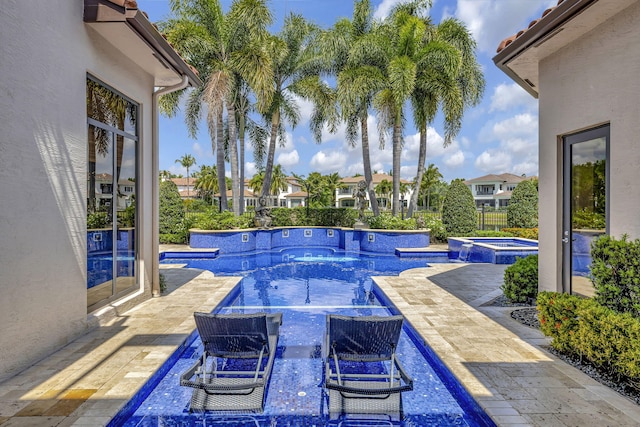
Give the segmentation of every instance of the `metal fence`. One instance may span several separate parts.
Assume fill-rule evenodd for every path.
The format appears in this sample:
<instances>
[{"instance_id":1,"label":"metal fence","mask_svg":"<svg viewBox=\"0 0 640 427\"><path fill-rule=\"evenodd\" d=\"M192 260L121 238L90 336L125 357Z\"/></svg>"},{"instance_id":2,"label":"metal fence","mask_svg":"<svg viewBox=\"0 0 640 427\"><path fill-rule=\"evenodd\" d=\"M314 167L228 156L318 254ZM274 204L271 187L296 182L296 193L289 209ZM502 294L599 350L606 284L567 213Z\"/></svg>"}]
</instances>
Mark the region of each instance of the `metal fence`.
<instances>
[{"instance_id":1,"label":"metal fence","mask_svg":"<svg viewBox=\"0 0 640 427\"><path fill-rule=\"evenodd\" d=\"M477 210L477 230L493 230L498 231L503 228L507 227L507 211L485 211ZM441 220L442 216L442 212L433 212L417 211L413 216L419 216ZM196 220L205 214L197 212L188 212L184 215L189 219ZM244 214L250 216L254 215L254 211L249 211ZM366 214L371 215L370 211Z\"/></svg>"}]
</instances>

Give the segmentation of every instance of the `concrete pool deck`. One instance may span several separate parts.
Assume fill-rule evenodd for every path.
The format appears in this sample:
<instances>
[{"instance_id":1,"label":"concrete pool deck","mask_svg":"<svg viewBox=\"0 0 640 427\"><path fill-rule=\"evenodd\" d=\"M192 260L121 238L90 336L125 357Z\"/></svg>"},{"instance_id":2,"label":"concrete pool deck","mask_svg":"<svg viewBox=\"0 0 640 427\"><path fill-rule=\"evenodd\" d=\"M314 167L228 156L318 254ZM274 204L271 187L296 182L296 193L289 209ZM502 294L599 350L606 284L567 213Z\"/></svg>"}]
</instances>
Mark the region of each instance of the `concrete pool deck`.
<instances>
[{"instance_id":1,"label":"concrete pool deck","mask_svg":"<svg viewBox=\"0 0 640 427\"><path fill-rule=\"evenodd\" d=\"M538 330L521 325L510 317L511 308L485 305L499 295L505 265L485 264L434 264L430 267L409 270L396 277L379 277L374 279L457 378L499 426L637 426L640 419L640 407L545 351L543 346L549 342ZM193 311L211 311L240 279L231 277L214 277L213 273L162 265L162 272L167 280L167 291L160 297L149 300L101 325L17 376L0 383L0 426L104 426L177 348L194 328Z\"/></svg>"}]
</instances>

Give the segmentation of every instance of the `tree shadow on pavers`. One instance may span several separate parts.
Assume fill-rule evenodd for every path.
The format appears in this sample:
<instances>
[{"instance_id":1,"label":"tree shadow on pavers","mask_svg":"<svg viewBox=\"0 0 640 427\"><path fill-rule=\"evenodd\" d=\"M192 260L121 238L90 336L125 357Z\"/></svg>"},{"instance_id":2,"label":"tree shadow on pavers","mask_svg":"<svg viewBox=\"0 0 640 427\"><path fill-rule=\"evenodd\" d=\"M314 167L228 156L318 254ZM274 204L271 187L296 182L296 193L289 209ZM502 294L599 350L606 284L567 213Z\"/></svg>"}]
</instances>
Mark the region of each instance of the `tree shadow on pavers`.
<instances>
[{"instance_id":1,"label":"tree shadow on pavers","mask_svg":"<svg viewBox=\"0 0 640 427\"><path fill-rule=\"evenodd\" d=\"M166 287L161 295L164 296L168 295L194 279L207 270L177 267L175 268L161 268L160 273L164 278Z\"/></svg>"},{"instance_id":2,"label":"tree shadow on pavers","mask_svg":"<svg viewBox=\"0 0 640 427\"><path fill-rule=\"evenodd\" d=\"M496 295L504 282L504 272L508 265L500 264L475 263L465 265L455 269L430 276L427 278L433 283L467 303L470 303L484 297L491 298L489 294Z\"/></svg>"}]
</instances>

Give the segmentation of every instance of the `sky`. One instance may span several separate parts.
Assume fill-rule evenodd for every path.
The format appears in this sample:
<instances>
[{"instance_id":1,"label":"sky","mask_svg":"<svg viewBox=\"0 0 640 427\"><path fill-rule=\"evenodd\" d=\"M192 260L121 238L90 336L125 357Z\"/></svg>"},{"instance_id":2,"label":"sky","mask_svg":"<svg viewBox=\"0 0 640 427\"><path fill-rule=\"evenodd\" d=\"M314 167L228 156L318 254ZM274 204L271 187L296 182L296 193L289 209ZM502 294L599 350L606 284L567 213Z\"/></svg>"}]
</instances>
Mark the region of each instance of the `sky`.
<instances>
[{"instance_id":1,"label":"sky","mask_svg":"<svg viewBox=\"0 0 640 427\"><path fill-rule=\"evenodd\" d=\"M448 147L443 146L443 122L440 114L427 130L427 164L434 163L447 183L458 178L471 179L490 174L512 173L517 175L538 176L538 101L513 82L510 78L496 67L492 60L500 41L527 27L531 21L540 17L544 10L557 4L557 0L434 0L429 15L435 24L453 16L465 24L477 43L477 58L483 69L486 85L483 99L478 106L466 110L461 131ZM312 110L311 103L298 99L302 119L295 129L288 128L286 144L276 150L275 163L281 165L285 173L307 176L311 172L319 172L324 175L336 172L343 178L363 173L361 146L352 147L345 141L344 125L334 134L323 132L322 143L316 143L309 130L309 120ZM197 163L189 169L191 174L203 165L213 166L216 162L204 119L196 139L189 137L182 113L172 118L160 116L160 170L167 170L178 175L186 176L187 170L176 161L186 154L193 155ZM353 9L353 0L269 0L274 16L273 32L277 32L282 25L285 16L292 12L300 14L323 28L330 28L339 18L351 18ZM375 112L371 111L368 119L372 170L381 173L389 173L392 169L392 150L389 136L384 148L380 147ZM419 135L409 113L404 132L404 147L402 153L401 177L413 181L417 168ZM150 20L154 22L170 17L169 0L137 0L138 7L148 14ZM371 0L375 18L384 18L393 6L404 0ZM260 167L253 161L251 146L246 146L245 176L250 178ZM232 0L221 0L224 10L229 9ZM228 163L226 173L230 175Z\"/></svg>"}]
</instances>

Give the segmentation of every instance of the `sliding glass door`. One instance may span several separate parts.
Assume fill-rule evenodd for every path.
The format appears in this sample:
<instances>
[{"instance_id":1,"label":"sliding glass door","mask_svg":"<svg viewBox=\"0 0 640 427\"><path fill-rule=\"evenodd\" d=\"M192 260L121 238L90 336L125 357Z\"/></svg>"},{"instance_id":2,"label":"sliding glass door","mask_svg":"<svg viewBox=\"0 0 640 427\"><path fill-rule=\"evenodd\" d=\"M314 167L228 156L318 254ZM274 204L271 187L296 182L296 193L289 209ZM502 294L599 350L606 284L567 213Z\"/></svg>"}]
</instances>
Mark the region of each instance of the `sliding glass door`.
<instances>
[{"instance_id":1,"label":"sliding glass door","mask_svg":"<svg viewBox=\"0 0 640 427\"><path fill-rule=\"evenodd\" d=\"M592 283L588 277L591 260L590 252L591 242L600 235L607 233L608 227L608 179L609 125L607 125L564 137L564 156L563 233L562 237L563 247L563 284L565 292L585 296L593 296L594 290Z\"/></svg>"},{"instance_id":2,"label":"sliding glass door","mask_svg":"<svg viewBox=\"0 0 640 427\"><path fill-rule=\"evenodd\" d=\"M87 188L87 305L89 312L123 295L136 289L136 261L137 257L136 232L137 213L136 206L137 180L137 105L98 81L87 78L88 141Z\"/></svg>"}]
</instances>

